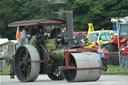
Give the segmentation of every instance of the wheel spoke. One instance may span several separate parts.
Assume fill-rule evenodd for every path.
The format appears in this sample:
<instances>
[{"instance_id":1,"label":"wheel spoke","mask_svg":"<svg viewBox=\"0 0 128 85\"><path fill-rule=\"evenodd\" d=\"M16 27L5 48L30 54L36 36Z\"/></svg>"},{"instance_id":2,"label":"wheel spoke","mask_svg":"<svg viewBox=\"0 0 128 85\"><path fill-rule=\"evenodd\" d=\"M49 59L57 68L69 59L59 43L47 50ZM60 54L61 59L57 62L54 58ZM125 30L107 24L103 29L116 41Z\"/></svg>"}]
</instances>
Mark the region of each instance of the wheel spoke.
<instances>
[{"instance_id":1,"label":"wheel spoke","mask_svg":"<svg viewBox=\"0 0 128 85\"><path fill-rule=\"evenodd\" d=\"M26 68L24 71L24 73L25 79L27 77L26 74L27 76L26 72Z\"/></svg>"},{"instance_id":2,"label":"wheel spoke","mask_svg":"<svg viewBox=\"0 0 128 85\"><path fill-rule=\"evenodd\" d=\"M59 76L61 74L59 73L61 72L57 71L53 73L55 76Z\"/></svg>"},{"instance_id":3,"label":"wheel spoke","mask_svg":"<svg viewBox=\"0 0 128 85\"><path fill-rule=\"evenodd\" d=\"M30 57L27 57L27 61L30 62L31 62L31 61Z\"/></svg>"},{"instance_id":4,"label":"wheel spoke","mask_svg":"<svg viewBox=\"0 0 128 85\"><path fill-rule=\"evenodd\" d=\"M30 73L30 72L27 68L26 70L26 77L29 77Z\"/></svg>"},{"instance_id":5,"label":"wheel spoke","mask_svg":"<svg viewBox=\"0 0 128 85\"><path fill-rule=\"evenodd\" d=\"M23 65L23 61L20 61L19 63L19 67L21 67Z\"/></svg>"},{"instance_id":6,"label":"wheel spoke","mask_svg":"<svg viewBox=\"0 0 128 85\"><path fill-rule=\"evenodd\" d=\"M29 54L28 50L25 50L25 58L27 58Z\"/></svg>"},{"instance_id":7,"label":"wheel spoke","mask_svg":"<svg viewBox=\"0 0 128 85\"><path fill-rule=\"evenodd\" d=\"M21 70L23 73L24 69L24 68L22 68Z\"/></svg>"}]
</instances>

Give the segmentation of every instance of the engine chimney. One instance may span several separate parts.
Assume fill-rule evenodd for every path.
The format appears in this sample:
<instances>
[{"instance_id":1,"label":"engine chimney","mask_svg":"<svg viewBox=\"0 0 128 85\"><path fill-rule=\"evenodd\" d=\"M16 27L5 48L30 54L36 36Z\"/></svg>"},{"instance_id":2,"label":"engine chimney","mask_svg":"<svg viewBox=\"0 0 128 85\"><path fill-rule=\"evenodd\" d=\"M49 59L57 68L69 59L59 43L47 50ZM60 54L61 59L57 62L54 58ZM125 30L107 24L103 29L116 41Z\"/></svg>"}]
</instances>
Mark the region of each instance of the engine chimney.
<instances>
[{"instance_id":1,"label":"engine chimney","mask_svg":"<svg viewBox=\"0 0 128 85\"><path fill-rule=\"evenodd\" d=\"M68 37L69 39L73 39L73 14L71 9L70 11L66 11L67 19L67 29Z\"/></svg>"}]
</instances>

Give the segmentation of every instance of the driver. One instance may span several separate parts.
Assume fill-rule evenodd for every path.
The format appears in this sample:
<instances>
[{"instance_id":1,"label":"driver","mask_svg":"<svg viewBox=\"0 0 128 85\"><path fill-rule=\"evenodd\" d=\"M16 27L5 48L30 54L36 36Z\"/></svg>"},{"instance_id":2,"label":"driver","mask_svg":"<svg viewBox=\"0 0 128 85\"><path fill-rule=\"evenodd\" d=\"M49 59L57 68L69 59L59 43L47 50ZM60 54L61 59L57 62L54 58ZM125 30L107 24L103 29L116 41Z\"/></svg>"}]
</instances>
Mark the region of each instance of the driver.
<instances>
[{"instance_id":1,"label":"driver","mask_svg":"<svg viewBox=\"0 0 128 85\"><path fill-rule=\"evenodd\" d=\"M43 36L44 32L44 27L42 26L40 26L36 24L36 26L35 24L31 30L29 40L30 38L30 43L31 45L37 36L38 38L42 36Z\"/></svg>"},{"instance_id":2,"label":"driver","mask_svg":"<svg viewBox=\"0 0 128 85\"><path fill-rule=\"evenodd\" d=\"M39 27L39 32L40 34L44 34L44 26L39 26L38 29Z\"/></svg>"},{"instance_id":3,"label":"driver","mask_svg":"<svg viewBox=\"0 0 128 85\"><path fill-rule=\"evenodd\" d=\"M42 26L34 25L32 29L30 34L30 38L35 35L40 34L44 34L44 27Z\"/></svg>"},{"instance_id":4,"label":"driver","mask_svg":"<svg viewBox=\"0 0 128 85\"><path fill-rule=\"evenodd\" d=\"M36 23L36 26L35 24L31 30L30 34L30 38L35 35L39 32L38 25Z\"/></svg>"}]
</instances>

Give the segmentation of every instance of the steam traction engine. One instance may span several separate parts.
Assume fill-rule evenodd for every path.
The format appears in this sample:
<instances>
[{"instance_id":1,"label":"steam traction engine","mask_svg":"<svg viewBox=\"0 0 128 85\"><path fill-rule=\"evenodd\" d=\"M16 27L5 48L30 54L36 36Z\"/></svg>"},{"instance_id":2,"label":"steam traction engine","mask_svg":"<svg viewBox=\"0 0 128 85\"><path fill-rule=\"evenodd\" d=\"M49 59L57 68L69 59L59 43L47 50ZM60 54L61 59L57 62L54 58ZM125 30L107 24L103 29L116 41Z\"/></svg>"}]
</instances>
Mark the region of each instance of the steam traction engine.
<instances>
[{"instance_id":1,"label":"steam traction engine","mask_svg":"<svg viewBox=\"0 0 128 85\"><path fill-rule=\"evenodd\" d=\"M95 81L99 79L101 74L102 64L101 66L101 61L99 57L96 52L96 49L94 48L85 48L74 38L73 37L73 30L72 13L73 12L69 11L67 13L67 22L65 21L63 20L52 19L44 20L44 19L28 21L19 21L11 23L8 25L9 27L26 26L30 26L36 24L45 26L45 33L44 34L43 36L41 35L40 34L32 37L29 44L24 45L17 48L14 59L14 71L18 79L22 82L26 82L35 81L37 78L39 74L47 74L50 79L55 80L63 80L64 78L68 81ZM46 39L46 35L48 34L46 31L47 30L50 28L46 28L46 26L50 25L56 25L65 24L67 23L67 26L66 32L61 32L56 30L52 31L51 32L51 36L47 38Z\"/></svg>"}]
</instances>

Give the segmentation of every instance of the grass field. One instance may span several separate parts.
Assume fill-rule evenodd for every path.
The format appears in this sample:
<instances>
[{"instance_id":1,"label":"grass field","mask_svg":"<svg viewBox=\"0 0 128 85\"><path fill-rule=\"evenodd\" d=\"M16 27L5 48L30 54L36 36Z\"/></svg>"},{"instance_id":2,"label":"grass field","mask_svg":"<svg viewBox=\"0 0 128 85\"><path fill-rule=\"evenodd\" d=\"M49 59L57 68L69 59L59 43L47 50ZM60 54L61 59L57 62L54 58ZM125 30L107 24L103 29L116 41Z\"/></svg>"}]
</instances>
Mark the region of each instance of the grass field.
<instances>
[{"instance_id":1,"label":"grass field","mask_svg":"<svg viewBox=\"0 0 128 85\"><path fill-rule=\"evenodd\" d=\"M9 68L5 63L3 66L3 72L0 72L0 75L9 75Z\"/></svg>"},{"instance_id":2,"label":"grass field","mask_svg":"<svg viewBox=\"0 0 128 85\"><path fill-rule=\"evenodd\" d=\"M116 65L118 66L112 65L108 65L109 71L107 72L102 72L102 74L124 74L128 75L128 68L125 68L121 69L120 66Z\"/></svg>"},{"instance_id":3,"label":"grass field","mask_svg":"<svg viewBox=\"0 0 128 85\"><path fill-rule=\"evenodd\" d=\"M122 69L118 66L112 65L108 65L109 69L109 71L108 72L104 72L103 70L102 74L121 74L128 75L128 68L126 69L127 68ZM9 69L7 65L3 65L4 69L3 67L3 72L0 72L0 75L8 75L9 73Z\"/></svg>"}]
</instances>

